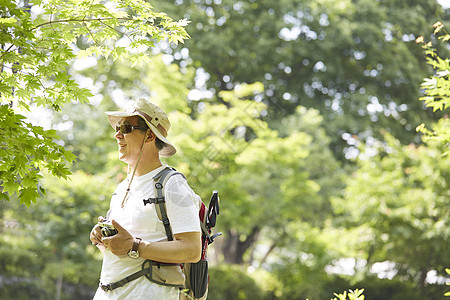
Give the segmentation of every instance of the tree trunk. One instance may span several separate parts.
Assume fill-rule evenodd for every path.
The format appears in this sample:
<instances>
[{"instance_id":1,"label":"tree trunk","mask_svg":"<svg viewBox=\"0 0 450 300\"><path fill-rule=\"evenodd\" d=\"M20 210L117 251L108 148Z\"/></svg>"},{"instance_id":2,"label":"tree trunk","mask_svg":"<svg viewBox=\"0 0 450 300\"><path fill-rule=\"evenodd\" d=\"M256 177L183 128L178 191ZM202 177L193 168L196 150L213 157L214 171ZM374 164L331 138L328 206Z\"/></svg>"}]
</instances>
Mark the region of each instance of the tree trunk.
<instances>
[{"instance_id":1,"label":"tree trunk","mask_svg":"<svg viewBox=\"0 0 450 300\"><path fill-rule=\"evenodd\" d=\"M63 263L62 261L61 266L60 273L58 279L57 277L56 286L55 300L60 300L61 296L62 287L63 281Z\"/></svg>"},{"instance_id":2,"label":"tree trunk","mask_svg":"<svg viewBox=\"0 0 450 300\"><path fill-rule=\"evenodd\" d=\"M243 257L246 251L257 241L261 228L257 226L252 228L250 233L246 236L244 240L241 240L241 234L235 231L228 231L226 237L227 237L222 246L221 249L225 262L232 264L241 264L245 262Z\"/></svg>"}]
</instances>

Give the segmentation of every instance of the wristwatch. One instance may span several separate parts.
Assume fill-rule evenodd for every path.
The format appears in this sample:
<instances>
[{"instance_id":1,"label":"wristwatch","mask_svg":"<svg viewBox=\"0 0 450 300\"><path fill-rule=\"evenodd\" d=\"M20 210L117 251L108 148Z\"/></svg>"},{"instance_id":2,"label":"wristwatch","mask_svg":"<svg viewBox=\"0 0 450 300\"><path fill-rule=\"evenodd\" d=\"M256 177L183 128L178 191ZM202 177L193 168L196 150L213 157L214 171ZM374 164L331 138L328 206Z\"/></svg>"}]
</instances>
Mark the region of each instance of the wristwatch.
<instances>
[{"instance_id":1,"label":"wristwatch","mask_svg":"<svg viewBox=\"0 0 450 300\"><path fill-rule=\"evenodd\" d=\"M132 248L131 249L128 253L128 256L131 258L135 259L139 257L139 255L138 248L140 243L142 239L140 238L135 238L133 244Z\"/></svg>"}]
</instances>

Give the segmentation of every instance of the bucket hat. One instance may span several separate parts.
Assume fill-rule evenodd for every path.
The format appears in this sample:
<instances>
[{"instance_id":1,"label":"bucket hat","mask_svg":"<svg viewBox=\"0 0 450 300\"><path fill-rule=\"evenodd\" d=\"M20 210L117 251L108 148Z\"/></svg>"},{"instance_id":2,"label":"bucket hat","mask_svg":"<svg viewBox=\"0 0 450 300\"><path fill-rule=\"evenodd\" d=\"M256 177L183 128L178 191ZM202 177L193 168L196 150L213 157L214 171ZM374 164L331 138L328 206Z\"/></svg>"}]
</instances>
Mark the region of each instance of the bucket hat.
<instances>
[{"instance_id":1,"label":"bucket hat","mask_svg":"<svg viewBox=\"0 0 450 300\"><path fill-rule=\"evenodd\" d=\"M168 132L171 125L166 113L156 105L144 99L139 99L131 104L125 111L109 111L105 112L108 117L110 123L113 128L117 126L120 120L125 117L138 116L142 118L157 137L167 145L159 151L159 155L166 157L172 156L176 153L176 149L173 145L167 138Z\"/></svg>"}]
</instances>

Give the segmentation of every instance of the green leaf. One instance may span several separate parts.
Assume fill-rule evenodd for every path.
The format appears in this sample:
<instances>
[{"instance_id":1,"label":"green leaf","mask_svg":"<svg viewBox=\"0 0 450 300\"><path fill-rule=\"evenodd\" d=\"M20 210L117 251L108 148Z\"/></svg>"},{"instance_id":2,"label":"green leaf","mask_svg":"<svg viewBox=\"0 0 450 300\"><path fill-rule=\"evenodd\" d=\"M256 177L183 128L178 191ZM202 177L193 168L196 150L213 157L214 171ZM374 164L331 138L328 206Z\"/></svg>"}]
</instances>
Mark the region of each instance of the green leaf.
<instances>
[{"instance_id":1,"label":"green leaf","mask_svg":"<svg viewBox=\"0 0 450 300\"><path fill-rule=\"evenodd\" d=\"M19 186L21 186L17 182L10 178L11 179L7 180L2 184L4 189L2 190L5 192L9 194L10 195L12 195L19 190Z\"/></svg>"},{"instance_id":2,"label":"green leaf","mask_svg":"<svg viewBox=\"0 0 450 300\"><path fill-rule=\"evenodd\" d=\"M1 194L0 192L0 201L10 201L10 199L8 195L8 194L2 192Z\"/></svg>"},{"instance_id":3,"label":"green leaf","mask_svg":"<svg viewBox=\"0 0 450 300\"><path fill-rule=\"evenodd\" d=\"M39 197L39 195L36 187L33 187L29 188L25 188L21 189L19 196L20 203L24 204L28 207L30 206L32 202L35 203L37 198Z\"/></svg>"},{"instance_id":4,"label":"green leaf","mask_svg":"<svg viewBox=\"0 0 450 300\"><path fill-rule=\"evenodd\" d=\"M89 102L89 97L91 97L93 96L90 90L89 90L85 88L80 88L82 89L78 89L75 94L75 98L79 101L83 103L85 103Z\"/></svg>"},{"instance_id":5,"label":"green leaf","mask_svg":"<svg viewBox=\"0 0 450 300\"><path fill-rule=\"evenodd\" d=\"M45 187L39 186L39 190L45 197L46 193L46 190L43 188Z\"/></svg>"},{"instance_id":6,"label":"green leaf","mask_svg":"<svg viewBox=\"0 0 450 300\"><path fill-rule=\"evenodd\" d=\"M0 17L0 26L3 25L11 25L17 23L17 19L13 17L10 17L6 18L2 17L1 19Z\"/></svg>"}]
</instances>

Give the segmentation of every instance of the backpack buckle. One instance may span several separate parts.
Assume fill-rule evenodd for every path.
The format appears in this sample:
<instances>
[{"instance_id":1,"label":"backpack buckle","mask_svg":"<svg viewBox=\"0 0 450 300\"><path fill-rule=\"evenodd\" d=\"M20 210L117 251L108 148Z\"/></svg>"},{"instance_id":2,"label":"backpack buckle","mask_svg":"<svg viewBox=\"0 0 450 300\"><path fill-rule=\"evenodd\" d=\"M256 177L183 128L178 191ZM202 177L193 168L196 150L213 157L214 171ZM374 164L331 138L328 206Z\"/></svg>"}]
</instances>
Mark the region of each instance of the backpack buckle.
<instances>
[{"instance_id":1,"label":"backpack buckle","mask_svg":"<svg viewBox=\"0 0 450 300\"><path fill-rule=\"evenodd\" d=\"M161 202L165 202L165 198L163 197L154 197L156 198L143 199L144 206L148 204L159 204Z\"/></svg>"},{"instance_id":2,"label":"backpack buckle","mask_svg":"<svg viewBox=\"0 0 450 300\"><path fill-rule=\"evenodd\" d=\"M113 284L105 284L107 285L100 284L100 288L104 291L106 292L111 291L113 290L112 285Z\"/></svg>"}]
</instances>

